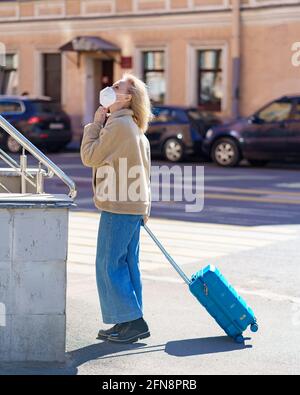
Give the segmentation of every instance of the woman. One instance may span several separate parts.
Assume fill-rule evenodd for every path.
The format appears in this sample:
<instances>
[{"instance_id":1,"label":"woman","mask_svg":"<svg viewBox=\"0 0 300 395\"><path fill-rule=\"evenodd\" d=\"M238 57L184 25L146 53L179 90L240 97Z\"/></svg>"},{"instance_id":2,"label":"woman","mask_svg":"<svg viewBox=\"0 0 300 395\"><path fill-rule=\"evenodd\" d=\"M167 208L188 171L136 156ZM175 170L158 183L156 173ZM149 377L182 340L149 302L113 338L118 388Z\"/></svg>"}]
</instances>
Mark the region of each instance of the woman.
<instances>
[{"instance_id":1,"label":"woman","mask_svg":"<svg viewBox=\"0 0 300 395\"><path fill-rule=\"evenodd\" d=\"M149 328L143 317L142 286L139 265L139 255L140 229L142 222L146 223L150 214L151 201L150 184L150 143L144 134L152 117L150 101L145 84L133 75L127 74L112 86L101 91L100 96L101 105L95 113L94 122L85 126L80 151L81 158L84 165L93 168L93 180L94 204L102 211L98 231L96 265L96 277L103 322L114 326L107 330L100 329L97 338L119 343L131 343L150 336ZM106 121L108 109L110 114Z\"/></svg>"}]
</instances>

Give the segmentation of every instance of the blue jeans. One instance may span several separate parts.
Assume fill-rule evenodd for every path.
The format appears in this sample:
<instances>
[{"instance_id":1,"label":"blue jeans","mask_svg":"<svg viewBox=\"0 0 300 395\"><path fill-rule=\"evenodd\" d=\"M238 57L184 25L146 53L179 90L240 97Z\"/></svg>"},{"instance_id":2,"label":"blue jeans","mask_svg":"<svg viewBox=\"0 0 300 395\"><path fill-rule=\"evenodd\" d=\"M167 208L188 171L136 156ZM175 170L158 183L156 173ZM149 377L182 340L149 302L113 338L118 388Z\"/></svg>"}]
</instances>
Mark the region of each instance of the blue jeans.
<instances>
[{"instance_id":1,"label":"blue jeans","mask_svg":"<svg viewBox=\"0 0 300 395\"><path fill-rule=\"evenodd\" d=\"M134 320L143 317L142 294L142 286L139 265L140 229L143 219L143 215L122 214L118 214L102 211L99 226L97 244L96 267L96 277L103 322L107 324L115 324Z\"/></svg>"}]
</instances>

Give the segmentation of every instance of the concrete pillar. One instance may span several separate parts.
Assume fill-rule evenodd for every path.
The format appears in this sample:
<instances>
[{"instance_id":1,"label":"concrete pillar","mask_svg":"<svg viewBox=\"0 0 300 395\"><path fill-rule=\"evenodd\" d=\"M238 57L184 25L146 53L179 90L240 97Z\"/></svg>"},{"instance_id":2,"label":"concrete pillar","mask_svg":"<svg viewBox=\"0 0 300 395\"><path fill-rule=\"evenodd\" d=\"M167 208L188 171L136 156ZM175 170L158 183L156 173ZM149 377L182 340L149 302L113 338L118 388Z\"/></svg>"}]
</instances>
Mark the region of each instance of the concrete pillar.
<instances>
[{"instance_id":1,"label":"concrete pillar","mask_svg":"<svg viewBox=\"0 0 300 395\"><path fill-rule=\"evenodd\" d=\"M66 315L66 271L68 232L68 215L70 206L76 206L67 195L33 194L0 194L0 227L1 231L0 244L0 361L14 362L34 361L63 362L65 357Z\"/></svg>"}]
</instances>

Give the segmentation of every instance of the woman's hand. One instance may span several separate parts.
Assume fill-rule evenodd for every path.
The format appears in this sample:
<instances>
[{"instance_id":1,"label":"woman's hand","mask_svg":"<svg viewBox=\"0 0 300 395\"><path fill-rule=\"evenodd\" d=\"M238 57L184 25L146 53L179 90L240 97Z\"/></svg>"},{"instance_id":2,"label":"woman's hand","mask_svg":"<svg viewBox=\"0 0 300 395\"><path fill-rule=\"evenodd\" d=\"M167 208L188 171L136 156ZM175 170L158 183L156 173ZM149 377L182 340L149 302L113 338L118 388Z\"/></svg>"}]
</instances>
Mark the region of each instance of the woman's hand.
<instances>
[{"instance_id":1,"label":"woman's hand","mask_svg":"<svg viewBox=\"0 0 300 395\"><path fill-rule=\"evenodd\" d=\"M146 226L147 221L148 223L149 217L150 216L145 215L143 217L143 221Z\"/></svg>"},{"instance_id":2,"label":"woman's hand","mask_svg":"<svg viewBox=\"0 0 300 395\"><path fill-rule=\"evenodd\" d=\"M108 110L105 108L101 106L100 106L95 113L94 119L94 123L100 124L102 126L104 124L106 116Z\"/></svg>"}]
</instances>

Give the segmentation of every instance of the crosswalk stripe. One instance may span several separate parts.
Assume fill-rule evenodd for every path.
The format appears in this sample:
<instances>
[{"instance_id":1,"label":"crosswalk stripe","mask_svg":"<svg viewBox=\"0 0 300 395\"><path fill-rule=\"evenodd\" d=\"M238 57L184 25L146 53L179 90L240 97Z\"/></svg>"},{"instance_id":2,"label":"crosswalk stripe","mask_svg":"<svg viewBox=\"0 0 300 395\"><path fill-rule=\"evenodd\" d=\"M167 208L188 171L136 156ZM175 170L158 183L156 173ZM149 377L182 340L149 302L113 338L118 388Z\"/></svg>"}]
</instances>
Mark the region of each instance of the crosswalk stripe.
<instances>
[{"instance_id":1,"label":"crosswalk stripe","mask_svg":"<svg viewBox=\"0 0 300 395\"><path fill-rule=\"evenodd\" d=\"M290 234L295 234L295 230L290 227L283 225L279 225L272 227L266 226L246 227L248 226L230 225L219 224L201 223L189 222L188 225L189 230L197 229L202 230L208 229L219 230L232 230L238 232L241 230L246 231L244 230L250 231L253 233L261 232L273 234L273 233L277 234L281 233ZM100 218L100 213L72 211L71 213L70 220L72 219L72 225L78 224L82 227L82 224L94 226L98 226ZM150 222L154 225L157 223L159 226L166 225L170 228L170 226L175 227L178 225L181 229L184 225L186 227L188 223L178 220L174 220L159 218L150 218Z\"/></svg>"},{"instance_id":2,"label":"crosswalk stripe","mask_svg":"<svg viewBox=\"0 0 300 395\"><path fill-rule=\"evenodd\" d=\"M300 198L298 195L298 200L282 199L273 198L255 197L243 196L239 195L219 194L208 193L204 195L206 199L226 200L241 201L250 201L264 203L283 204L300 205Z\"/></svg>"},{"instance_id":3,"label":"crosswalk stripe","mask_svg":"<svg viewBox=\"0 0 300 395\"><path fill-rule=\"evenodd\" d=\"M264 245L268 241L286 241L290 239L291 235L284 235L278 234L268 235L263 233L255 235L250 232L227 232L199 230L198 233L187 232L189 231L182 228L179 233L177 230L165 230L160 228L162 227L151 226L151 230L155 233L159 234L163 241L184 241L182 240L197 242L208 243L212 241L229 244L256 245ZM80 229L76 228L71 230L70 231L70 236L82 237L84 238L89 237L89 232L93 238L97 235L97 229ZM142 238L144 234L144 229L141 234ZM237 237L239 242L237 244Z\"/></svg>"},{"instance_id":4,"label":"crosswalk stripe","mask_svg":"<svg viewBox=\"0 0 300 395\"><path fill-rule=\"evenodd\" d=\"M198 255L188 254L183 255L186 251L180 253L172 251L172 254L175 259L182 264L188 264L193 263L199 261L200 257L206 259L224 256L228 253L217 251L199 251ZM154 262L161 263L164 258L160 252L150 251L146 251L143 248L140 254L140 260L142 265L145 262ZM91 258L95 259L96 255L96 251L92 253L87 253L85 249L81 251L73 251L68 254L69 258L76 261L80 261L80 259L86 261L90 261L90 257Z\"/></svg>"},{"instance_id":5,"label":"crosswalk stripe","mask_svg":"<svg viewBox=\"0 0 300 395\"><path fill-rule=\"evenodd\" d=\"M151 228L167 249L181 265L196 263L201 259L208 259L225 256L235 253L269 245L276 242L294 239L299 235L298 227L292 228L284 226L268 227L269 226L253 227L226 225L220 225L197 223L187 223L182 221L151 218L149 222ZM70 212L69 221L69 238L68 261L70 265L95 265L97 242L97 236L100 217L99 213ZM142 271L153 272L167 264L159 249L148 236L146 232L142 229L141 234L140 265Z\"/></svg>"},{"instance_id":6,"label":"crosswalk stripe","mask_svg":"<svg viewBox=\"0 0 300 395\"><path fill-rule=\"evenodd\" d=\"M237 246L250 247L257 247L266 245L269 242L284 241L288 241L292 237L284 236L270 238L266 237L259 237L255 238L251 237L245 237L238 235L224 234L199 234L201 235L183 233L173 232L165 232L161 231L157 228L151 227L152 231L165 243L167 243L173 247L176 247L177 241L180 242L185 241L189 242L193 242L193 245L190 244L191 247L196 247L201 244L202 245L207 243L215 245L216 247L221 246L221 244ZM87 231L70 231L69 236L71 238L81 238L85 239L89 237ZM144 241L146 235L143 231L140 238ZM97 237L96 232L92 232L92 237L94 240L96 236Z\"/></svg>"},{"instance_id":7,"label":"crosswalk stripe","mask_svg":"<svg viewBox=\"0 0 300 395\"><path fill-rule=\"evenodd\" d=\"M152 227L156 227L168 229L184 229L184 231L193 233L216 232L218 233L223 232L236 234L241 233L251 235L249 234L257 235L258 233L262 233L267 236L278 235L287 235L295 234L294 226L277 225L272 227L263 225L254 227L233 225L224 225L205 223L196 223L196 227L194 222L184 222L176 220L165 220L150 217L149 223ZM98 231L99 220L95 221L94 220L90 221L89 219L77 221L72 218L72 222L70 219L70 224L72 223L72 229L82 229L94 231Z\"/></svg>"},{"instance_id":8,"label":"crosswalk stripe","mask_svg":"<svg viewBox=\"0 0 300 395\"><path fill-rule=\"evenodd\" d=\"M228 237L220 235L213 236L202 236L183 234L182 235L178 234L178 237L175 237L172 239L169 238L170 235L165 234L161 232L158 232L153 229L163 243L165 244L168 236L168 240L172 242L171 246L174 248L176 247L177 240L182 241L194 241L193 247L197 247L198 243L208 243L213 245L217 248L220 244L218 243L226 243L233 246L237 245L245 247L258 247L263 246L267 244L268 240L264 240L260 238L254 239L244 239L237 240L230 236ZM69 234L71 238L75 237L78 238L86 238L86 233ZM143 241L145 236L143 234L140 239ZM288 240L286 237L284 240ZM270 240L274 242L276 240Z\"/></svg>"},{"instance_id":9,"label":"crosswalk stripe","mask_svg":"<svg viewBox=\"0 0 300 395\"><path fill-rule=\"evenodd\" d=\"M239 188L231 188L215 186L208 186L204 189L211 192L220 192L239 193L249 195L247 194L268 195L289 196L296 197L300 198L300 193L298 192L294 192L278 190L274 189L274 190L257 189Z\"/></svg>"},{"instance_id":10,"label":"crosswalk stripe","mask_svg":"<svg viewBox=\"0 0 300 395\"><path fill-rule=\"evenodd\" d=\"M197 249L194 250L183 244L174 246L170 245L171 244L163 243L166 249L172 249L174 255L180 255L188 257L199 257L200 253L202 257L204 253L211 254L213 249L203 246L197 245ZM93 248L94 250L95 245L84 245L72 242L72 239L69 245L72 247L72 252L76 252L81 253L79 252L93 253ZM151 252L154 254L159 254L159 250L157 247L157 250L153 249L153 245L149 243L145 243L141 239L142 248L143 252ZM217 252L224 253L233 252L233 249L228 249L219 248ZM242 251L244 249L239 248L238 251Z\"/></svg>"},{"instance_id":11,"label":"crosswalk stripe","mask_svg":"<svg viewBox=\"0 0 300 395\"><path fill-rule=\"evenodd\" d=\"M196 246L199 251L203 251L206 250L210 251L215 245L215 241L205 242L198 242L197 245L191 240L177 241L175 247L173 241L169 239L164 239L164 245L167 249L171 249L175 251L176 247L188 249L186 248L192 249ZM69 245L72 246L72 250L83 247L89 247L96 246L97 240L96 238L84 238L75 236L69 238ZM248 248L252 248L249 246L232 244L218 243L218 250L221 252L236 252L243 251ZM144 250L147 248L152 250L153 244L152 240L147 237L141 237L141 242Z\"/></svg>"}]
</instances>

